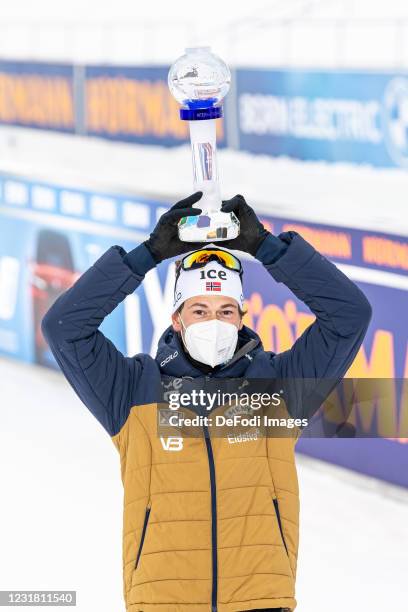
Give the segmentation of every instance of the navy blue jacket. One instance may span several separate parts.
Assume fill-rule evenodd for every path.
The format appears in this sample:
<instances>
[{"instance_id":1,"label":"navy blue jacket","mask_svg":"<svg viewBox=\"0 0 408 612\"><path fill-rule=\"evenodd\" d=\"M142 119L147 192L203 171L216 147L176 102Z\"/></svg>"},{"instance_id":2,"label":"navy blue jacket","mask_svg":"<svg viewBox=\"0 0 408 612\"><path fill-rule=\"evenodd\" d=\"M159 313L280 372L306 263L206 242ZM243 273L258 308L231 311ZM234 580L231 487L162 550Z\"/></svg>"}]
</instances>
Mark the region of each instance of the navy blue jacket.
<instances>
[{"instance_id":1,"label":"navy blue jacket","mask_svg":"<svg viewBox=\"0 0 408 612\"><path fill-rule=\"evenodd\" d=\"M179 337L170 326L162 334L155 359L146 353L126 358L98 328L109 313L139 286L148 270L156 265L146 246L142 244L128 254L120 245L112 246L64 293L55 301L42 320L41 329L61 370L79 397L112 437L119 432L126 421L132 406L150 404L154 399L152 393L163 377L201 377L204 373L190 362L180 344ZM336 267L318 252L296 232L290 231L277 237L270 235L264 240L255 256L263 264L275 281L284 283L315 315L316 319L296 341L290 349L278 354L264 350L259 336L245 325L239 333L239 346L244 349L224 367L214 369L213 377L341 379L351 364L364 338L371 316L371 306L361 290ZM301 405L296 409L296 417L303 417Z\"/></svg>"}]
</instances>

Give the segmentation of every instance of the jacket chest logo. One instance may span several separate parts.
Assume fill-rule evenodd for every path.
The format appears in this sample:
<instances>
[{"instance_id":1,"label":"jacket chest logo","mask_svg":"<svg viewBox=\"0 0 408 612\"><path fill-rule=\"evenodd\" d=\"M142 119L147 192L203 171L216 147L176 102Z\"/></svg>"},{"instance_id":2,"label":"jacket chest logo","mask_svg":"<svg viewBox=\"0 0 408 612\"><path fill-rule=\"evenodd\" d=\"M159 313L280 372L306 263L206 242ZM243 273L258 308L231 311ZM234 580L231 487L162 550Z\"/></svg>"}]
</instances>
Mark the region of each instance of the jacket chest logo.
<instances>
[{"instance_id":1,"label":"jacket chest logo","mask_svg":"<svg viewBox=\"0 0 408 612\"><path fill-rule=\"evenodd\" d=\"M183 438L179 437L171 437L163 438L165 437L160 437L160 439L162 446L165 451L181 451L183 448Z\"/></svg>"}]
</instances>

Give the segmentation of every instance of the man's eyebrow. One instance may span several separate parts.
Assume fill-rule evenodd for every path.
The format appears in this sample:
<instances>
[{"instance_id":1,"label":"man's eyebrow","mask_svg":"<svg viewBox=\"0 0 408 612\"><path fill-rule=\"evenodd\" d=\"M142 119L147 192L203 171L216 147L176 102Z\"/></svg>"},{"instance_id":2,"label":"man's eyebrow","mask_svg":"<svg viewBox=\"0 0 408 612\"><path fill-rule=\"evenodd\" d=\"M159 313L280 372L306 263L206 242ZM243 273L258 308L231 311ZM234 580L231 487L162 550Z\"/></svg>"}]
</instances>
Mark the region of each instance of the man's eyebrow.
<instances>
[{"instance_id":1,"label":"man's eyebrow","mask_svg":"<svg viewBox=\"0 0 408 612\"><path fill-rule=\"evenodd\" d=\"M200 303L196 302L196 303L191 304L187 307L190 308L192 308L196 306L200 306L206 308L208 308L208 305L204 303Z\"/></svg>"},{"instance_id":2,"label":"man's eyebrow","mask_svg":"<svg viewBox=\"0 0 408 612\"><path fill-rule=\"evenodd\" d=\"M208 305L208 304L196 302L188 306L188 308L192 308L198 306L206 308L210 307ZM226 303L222 305L218 308L226 308L227 306L232 307L237 309L237 305L233 303Z\"/></svg>"}]
</instances>

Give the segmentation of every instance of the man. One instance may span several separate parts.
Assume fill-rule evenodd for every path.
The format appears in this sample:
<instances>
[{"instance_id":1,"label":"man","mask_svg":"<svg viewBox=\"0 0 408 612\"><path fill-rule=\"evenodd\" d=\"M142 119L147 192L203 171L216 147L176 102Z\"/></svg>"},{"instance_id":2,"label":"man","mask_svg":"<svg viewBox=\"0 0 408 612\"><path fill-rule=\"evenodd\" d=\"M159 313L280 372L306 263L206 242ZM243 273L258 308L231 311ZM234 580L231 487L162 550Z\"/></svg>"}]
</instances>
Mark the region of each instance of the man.
<instances>
[{"instance_id":1,"label":"man","mask_svg":"<svg viewBox=\"0 0 408 612\"><path fill-rule=\"evenodd\" d=\"M200 191L173 206L159 221L150 238L127 254L121 246L111 246L53 305L42 320L42 330L64 375L81 399L108 432L120 454L124 496L123 545L124 596L128 612L235 612L253 610L294 610L298 533L299 503L293 439L265 437L231 445L225 437L166 438L157 436L157 409L155 389L159 383L248 378L278 379L283 378L340 379L350 366L362 342L371 316L371 307L360 289L293 230L277 237L268 232L240 194L223 203L223 211L235 211L241 224L238 238L222 243L223 250L178 241L177 223L181 217L202 212L191 206L203 196ZM98 329L104 318L140 285L146 272L167 258L178 256L198 247L200 251L184 257L178 269L171 325L162 334L155 359L145 353L125 358ZM242 323L243 303L240 261L224 248L248 252L261 262L274 280L285 284L316 314L316 319L288 351L278 354L264 350L259 336ZM296 407L296 416L307 416L308 405Z\"/></svg>"}]
</instances>

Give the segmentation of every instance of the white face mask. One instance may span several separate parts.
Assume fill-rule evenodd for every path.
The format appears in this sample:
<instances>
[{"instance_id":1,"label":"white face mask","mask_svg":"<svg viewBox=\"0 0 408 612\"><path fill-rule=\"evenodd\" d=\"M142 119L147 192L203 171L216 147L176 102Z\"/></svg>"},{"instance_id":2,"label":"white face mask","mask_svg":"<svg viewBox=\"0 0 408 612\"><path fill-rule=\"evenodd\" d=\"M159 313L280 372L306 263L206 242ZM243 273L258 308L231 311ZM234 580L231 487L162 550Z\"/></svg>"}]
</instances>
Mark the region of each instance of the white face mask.
<instances>
[{"instance_id":1,"label":"white face mask","mask_svg":"<svg viewBox=\"0 0 408 612\"><path fill-rule=\"evenodd\" d=\"M232 358L238 341L238 328L234 324L214 319L208 321L193 323L186 328L179 314L181 324L184 329L183 339L189 353L193 359L214 367Z\"/></svg>"}]
</instances>

